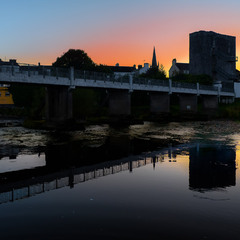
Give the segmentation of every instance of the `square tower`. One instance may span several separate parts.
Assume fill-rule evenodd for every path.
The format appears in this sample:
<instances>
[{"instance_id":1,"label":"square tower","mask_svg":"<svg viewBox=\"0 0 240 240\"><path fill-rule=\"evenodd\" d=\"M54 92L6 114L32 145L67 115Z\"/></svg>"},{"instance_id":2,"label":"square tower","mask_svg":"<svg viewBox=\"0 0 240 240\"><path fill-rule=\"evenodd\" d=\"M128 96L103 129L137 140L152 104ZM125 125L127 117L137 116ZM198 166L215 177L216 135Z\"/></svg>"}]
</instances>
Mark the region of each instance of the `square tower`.
<instances>
[{"instance_id":1,"label":"square tower","mask_svg":"<svg viewBox=\"0 0 240 240\"><path fill-rule=\"evenodd\" d=\"M206 74L213 78L214 83L222 83L222 85L229 86L233 85L233 82L236 78L236 37L232 36L224 35L220 34L210 31L211 32L203 31L198 31L190 34L190 65L189 69L191 74L195 75Z\"/></svg>"}]
</instances>

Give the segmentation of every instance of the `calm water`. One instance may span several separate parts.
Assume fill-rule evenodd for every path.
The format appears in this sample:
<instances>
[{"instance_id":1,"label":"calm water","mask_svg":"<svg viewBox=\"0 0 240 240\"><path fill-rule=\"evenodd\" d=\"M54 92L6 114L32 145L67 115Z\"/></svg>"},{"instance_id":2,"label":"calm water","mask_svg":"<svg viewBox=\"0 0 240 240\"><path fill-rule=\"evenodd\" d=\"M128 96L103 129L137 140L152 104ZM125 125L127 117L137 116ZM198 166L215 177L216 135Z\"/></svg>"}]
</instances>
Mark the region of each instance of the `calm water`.
<instances>
[{"instance_id":1,"label":"calm water","mask_svg":"<svg viewBox=\"0 0 240 240\"><path fill-rule=\"evenodd\" d=\"M28 130L21 128L0 128L0 229L1 239L186 239L239 239L240 233L240 184L238 164L240 156L240 123L227 121L225 122L172 123L165 125L146 123L142 125L136 125L120 129L114 129L106 125L89 127L84 131L62 133Z\"/></svg>"}]
</instances>

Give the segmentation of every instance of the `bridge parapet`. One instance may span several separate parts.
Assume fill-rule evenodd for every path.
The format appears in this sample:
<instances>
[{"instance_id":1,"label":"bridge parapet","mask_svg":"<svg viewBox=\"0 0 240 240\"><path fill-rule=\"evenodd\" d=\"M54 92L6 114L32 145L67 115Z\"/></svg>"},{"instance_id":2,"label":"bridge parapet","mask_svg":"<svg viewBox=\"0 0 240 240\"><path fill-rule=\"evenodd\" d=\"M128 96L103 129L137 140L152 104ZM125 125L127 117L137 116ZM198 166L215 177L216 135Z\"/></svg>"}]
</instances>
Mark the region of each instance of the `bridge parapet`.
<instances>
[{"instance_id":1,"label":"bridge parapet","mask_svg":"<svg viewBox=\"0 0 240 240\"><path fill-rule=\"evenodd\" d=\"M152 79L146 78L135 78L137 77L133 78L133 84L146 85L160 86L164 86L168 87L169 85L169 81L167 80Z\"/></svg>"},{"instance_id":2,"label":"bridge parapet","mask_svg":"<svg viewBox=\"0 0 240 240\"><path fill-rule=\"evenodd\" d=\"M48 85L59 85L73 87L88 87L120 89L132 91L136 90L143 91L150 91L174 93L194 94L201 95L214 95L234 97L234 93L233 89L220 88L220 89L214 86L201 85L197 83L173 82L170 80L164 80L141 78L131 75L119 76L109 73L94 72L81 70L77 70L65 68L48 67L40 66L32 66L20 66L19 71L16 72L14 68L4 68L0 65L0 82L9 83L17 82Z\"/></svg>"},{"instance_id":3,"label":"bridge parapet","mask_svg":"<svg viewBox=\"0 0 240 240\"><path fill-rule=\"evenodd\" d=\"M191 83L181 82L172 82L172 87L179 88L193 89L197 89L197 87L195 83Z\"/></svg>"},{"instance_id":4,"label":"bridge parapet","mask_svg":"<svg viewBox=\"0 0 240 240\"><path fill-rule=\"evenodd\" d=\"M201 90L205 90L216 91L218 90L218 87L214 86L204 85L199 85L199 89Z\"/></svg>"}]
</instances>

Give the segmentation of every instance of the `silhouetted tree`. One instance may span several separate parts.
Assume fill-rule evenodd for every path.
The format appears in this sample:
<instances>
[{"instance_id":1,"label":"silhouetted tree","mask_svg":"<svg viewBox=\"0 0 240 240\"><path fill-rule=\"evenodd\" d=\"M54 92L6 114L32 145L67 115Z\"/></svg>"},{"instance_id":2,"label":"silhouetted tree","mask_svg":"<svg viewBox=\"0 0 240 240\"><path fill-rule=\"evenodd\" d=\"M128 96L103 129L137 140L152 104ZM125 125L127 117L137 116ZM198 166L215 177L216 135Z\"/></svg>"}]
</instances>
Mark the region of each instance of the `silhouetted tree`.
<instances>
[{"instance_id":1,"label":"silhouetted tree","mask_svg":"<svg viewBox=\"0 0 240 240\"><path fill-rule=\"evenodd\" d=\"M211 85L213 84L213 80L211 76L205 74L199 75L183 74L178 74L170 79L172 79L172 81L179 82L195 83L199 82L198 83L205 85Z\"/></svg>"},{"instance_id":2,"label":"silhouetted tree","mask_svg":"<svg viewBox=\"0 0 240 240\"><path fill-rule=\"evenodd\" d=\"M52 64L55 67L64 67L66 68L73 67L76 69L83 70L87 70L91 71L108 73L112 73L112 71L108 66L100 64L100 65L95 64L89 56L83 50L77 49L69 49L68 52L64 53L61 57L58 57L56 61Z\"/></svg>"},{"instance_id":3,"label":"silhouetted tree","mask_svg":"<svg viewBox=\"0 0 240 240\"><path fill-rule=\"evenodd\" d=\"M166 79L166 73L164 69L164 67L162 64L159 68L157 67L153 67L149 68L149 70L144 74L139 75L142 77L156 79Z\"/></svg>"},{"instance_id":4,"label":"silhouetted tree","mask_svg":"<svg viewBox=\"0 0 240 240\"><path fill-rule=\"evenodd\" d=\"M68 52L64 53L61 57L58 57L56 61L52 64L55 67L64 67L68 68L72 66L76 69L87 70L94 70L96 66L96 65L88 55L83 50L77 49L69 49Z\"/></svg>"},{"instance_id":5,"label":"silhouetted tree","mask_svg":"<svg viewBox=\"0 0 240 240\"><path fill-rule=\"evenodd\" d=\"M100 64L101 65L96 65L95 68L96 73L97 72L112 73L113 73L113 72L109 66L104 65Z\"/></svg>"}]
</instances>

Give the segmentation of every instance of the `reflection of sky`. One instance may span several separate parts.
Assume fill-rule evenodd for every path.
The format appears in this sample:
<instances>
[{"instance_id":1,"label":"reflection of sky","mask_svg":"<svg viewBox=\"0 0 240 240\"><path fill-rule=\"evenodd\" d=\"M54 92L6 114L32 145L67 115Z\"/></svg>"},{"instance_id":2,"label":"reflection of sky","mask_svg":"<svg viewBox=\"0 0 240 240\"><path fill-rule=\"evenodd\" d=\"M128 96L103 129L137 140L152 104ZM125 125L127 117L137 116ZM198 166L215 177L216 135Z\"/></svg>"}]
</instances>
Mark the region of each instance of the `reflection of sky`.
<instances>
[{"instance_id":1,"label":"reflection of sky","mask_svg":"<svg viewBox=\"0 0 240 240\"><path fill-rule=\"evenodd\" d=\"M168 157L164 154L164 161L158 162L155 168L150 164L143 167L133 169L133 172L126 171L77 184L71 189L67 187L48 192L8 204L0 205L0 216L2 237L11 237L22 236L25 240L29 236L35 236L34 239L44 239L44 236L60 236L64 239L79 236L85 239L95 238L100 236L105 239L113 239L117 236L121 239L142 239L153 239L152 237L166 236L165 239L200 239L206 236L210 239L229 239L233 239L240 234L238 226L240 218L239 214L240 208L239 204L240 199L239 188L235 186L216 191L201 193L191 191L188 186L189 182L188 171L188 156L177 156L177 162L170 162ZM36 226L41 226L40 232ZM14 231L10 230L14 225Z\"/></svg>"},{"instance_id":2,"label":"reflection of sky","mask_svg":"<svg viewBox=\"0 0 240 240\"><path fill-rule=\"evenodd\" d=\"M22 0L23 1L13 0L11 1L1 1L1 13L0 17L1 27L0 58L16 58L21 62L51 64L59 56L70 48L79 48L85 50L96 63L112 65L118 62L122 65L136 65L151 61L153 46L156 46L158 60L168 70L171 64L172 59L176 58L180 61L188 61L189 49L188 33L203 30L210 30L229 35L239 36L239 27L240 17L238 11L240 4L238 0L220 1L212 0L192 1L174 0L164 1L152 0L148 1L138 0L127 1L93 0L89 1L77 0L66 1L62 0L38 0L34 1ZM239 39L237 39L237 55L239 55Z\"/></svg>"},{"instance_id":3,"label":"reflection of sky","mask_svg":"<svg viewBox=\"0 0 240 240\"><path fill-rule=\"evenodd\" d=\"M16 171L22 170L35 168L37 167L41 167L46 165L45 159L45 155L39 155L41 156L35 155L19 155L15 158L17 159L9 159L9 157L6 157L0 160L0 173L2 173Z\"/></svg>"}]
</instances>

